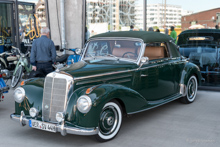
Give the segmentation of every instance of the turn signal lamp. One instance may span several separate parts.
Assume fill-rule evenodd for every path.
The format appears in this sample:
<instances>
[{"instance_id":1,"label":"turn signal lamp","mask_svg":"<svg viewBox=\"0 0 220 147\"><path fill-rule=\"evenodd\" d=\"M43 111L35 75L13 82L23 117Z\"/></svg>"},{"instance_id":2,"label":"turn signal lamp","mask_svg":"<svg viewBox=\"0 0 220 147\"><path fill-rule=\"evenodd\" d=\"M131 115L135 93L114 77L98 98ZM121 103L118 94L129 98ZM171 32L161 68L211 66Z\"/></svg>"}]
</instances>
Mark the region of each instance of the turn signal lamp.
<instances>
[{"instance_id":1,"label":"turn signal lamp","mask_svg":"<svg viewBox=\"0 0 220 147\"><path fill-rule=\"evenodd\" d=\"M25 82L23 80L20 85L23 86L25 85Z\"/></svg>"},{"instance_id":2,"label":"turn signal lamp","mask_svg":"<svg viewBox=\"0 0 220 147\"><path fill-rule=\"evenodd\" d=\"M90 94L90 93L92 90L93 89L89 88L86 90L86 94Z\"/></svg>"}]
</instances>

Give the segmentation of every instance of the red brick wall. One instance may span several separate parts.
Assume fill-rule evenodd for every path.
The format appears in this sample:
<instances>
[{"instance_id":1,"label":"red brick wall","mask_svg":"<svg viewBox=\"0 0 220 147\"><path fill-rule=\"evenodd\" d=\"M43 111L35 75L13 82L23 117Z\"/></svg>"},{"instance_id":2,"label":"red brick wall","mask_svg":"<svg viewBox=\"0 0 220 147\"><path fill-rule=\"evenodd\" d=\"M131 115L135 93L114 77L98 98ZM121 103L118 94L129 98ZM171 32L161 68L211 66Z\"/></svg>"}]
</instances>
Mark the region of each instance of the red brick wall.
<instances>
[{"instance_id":1,"label":"red brick wall","mask_svg":"<svg viewBox=\"0 0 220 147\"><path fill-rule=\"evenodd\" d=\"M196 24L202 24L200 25L206 24L207 28L214 28L216 24L216 14L217 12L220 13L220 8L216 8L216 9L209 10L193 14L185 16L182 16L181 20L182 30L182 31L186 30L191 26L191 22L196 21ZM214 15L214 21L212 18Z\"/></svg>"}]
</instances>

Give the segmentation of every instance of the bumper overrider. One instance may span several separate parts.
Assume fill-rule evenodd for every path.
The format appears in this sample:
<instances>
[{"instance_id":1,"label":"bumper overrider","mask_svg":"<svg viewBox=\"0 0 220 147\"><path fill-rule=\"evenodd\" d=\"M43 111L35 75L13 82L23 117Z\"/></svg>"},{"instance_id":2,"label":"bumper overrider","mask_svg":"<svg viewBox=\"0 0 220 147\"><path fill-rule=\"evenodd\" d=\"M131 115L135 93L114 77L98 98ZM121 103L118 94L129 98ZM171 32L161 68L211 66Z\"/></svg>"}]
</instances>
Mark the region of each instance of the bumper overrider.
<instances>
[{"instance_id":1,"label":"bumper overrider","mask_svg":"<svg viewBox=\"0 0 220 147\"><path fill-rule=\"evenodd\" d=\"M56 125L56 132L60 132L62 136L63 135L64 136L68 134L81 135L85 136L94 135L98 134L99 130L98 128L81 128L65 126L65 124L64 119L61 123L57 124ZM11 113L10 118L15 121L20 122L20 125L23 126L28 125L30 119L28 119L25 115L23 111L21 111L21 115L12 114ZM48 123L47 121L46 123Z\"/></svg>"}]
</instances>

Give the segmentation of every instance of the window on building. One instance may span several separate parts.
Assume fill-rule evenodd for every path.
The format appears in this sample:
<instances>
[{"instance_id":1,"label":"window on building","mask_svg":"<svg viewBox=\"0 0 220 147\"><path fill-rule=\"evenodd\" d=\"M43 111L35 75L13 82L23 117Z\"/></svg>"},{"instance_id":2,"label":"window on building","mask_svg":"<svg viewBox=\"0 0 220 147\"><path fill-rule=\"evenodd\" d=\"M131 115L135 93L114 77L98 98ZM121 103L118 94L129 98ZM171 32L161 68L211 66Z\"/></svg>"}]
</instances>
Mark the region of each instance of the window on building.
<instances>
[{"instance_id":1,"label":"window on building","mask_svg":"<svg viewBox=\"0 0 220 147\"><path fill-rule=\"evenodd\" d=\"M135 28L139 29L143 29L143 22L141 25L140 20L144 20L139 18L142 17L143 19L143 0L137 0L139 1L133 0L113 0L109 1L101 0L86 0L86 7L90 7L90 2L92 1L95 7L91 8L92 9L87 9L86 14L86 26L91 33L89 34L93 35L110 31L123 31L128 30L130 29L130 25L134 25ZM93 21L89 22L88 14L89 14L93 15L89 17L91 17ZM99 17L99 22L97 18L96 20L96 14ZM95 14L90 12L96 12ZM102 21L100 21L101 18Z\"/></svg>"}]
</instances>

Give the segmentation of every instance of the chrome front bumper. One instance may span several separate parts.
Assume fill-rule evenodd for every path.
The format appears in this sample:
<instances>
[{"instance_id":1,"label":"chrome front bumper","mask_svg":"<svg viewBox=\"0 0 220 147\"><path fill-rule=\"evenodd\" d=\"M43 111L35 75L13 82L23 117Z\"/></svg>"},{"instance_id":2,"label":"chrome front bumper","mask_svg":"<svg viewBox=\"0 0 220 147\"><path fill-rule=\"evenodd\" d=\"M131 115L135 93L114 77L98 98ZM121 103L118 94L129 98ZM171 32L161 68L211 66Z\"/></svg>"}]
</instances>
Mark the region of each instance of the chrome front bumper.
<instances>
[{"instance_id":1,"label":"chrome front bumper","mask_svg":"<svg viewBox=\"0 0 220 147\"><path fill-rule=\"evenodd\" d=\"M60 132L62 136L63 135L64 136L68 134L81 135L87 136L88 135L94 135L98 134L99 130L98 128L82 128L70 127L63 125L65 124L63 120L61 123L56 125L56 132ZM24 125L29 124L29 119L26 118L24 113L22 110L21 115L12 114L11 113L10 118L15 121L20 122L21 127L22 126L26 126Z\"/></svg>"}]
</instances>

